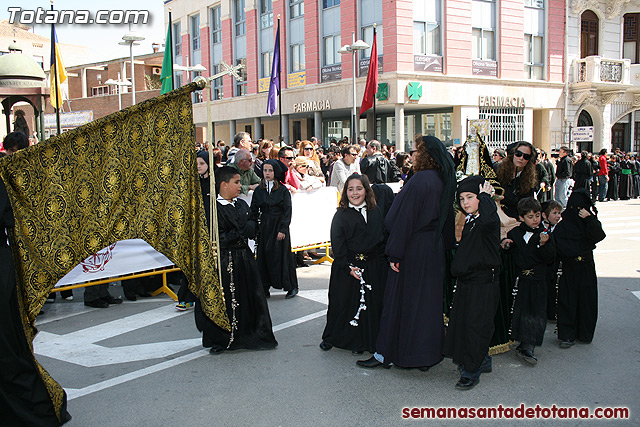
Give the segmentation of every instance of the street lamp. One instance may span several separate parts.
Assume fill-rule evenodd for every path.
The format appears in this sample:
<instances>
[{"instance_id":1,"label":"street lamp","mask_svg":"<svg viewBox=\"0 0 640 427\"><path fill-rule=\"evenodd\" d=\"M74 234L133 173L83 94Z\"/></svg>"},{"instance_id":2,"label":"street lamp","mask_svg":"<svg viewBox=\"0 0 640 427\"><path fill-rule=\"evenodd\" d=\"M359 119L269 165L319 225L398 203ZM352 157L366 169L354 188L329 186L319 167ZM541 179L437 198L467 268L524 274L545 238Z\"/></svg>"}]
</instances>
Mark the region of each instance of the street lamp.
<instances>
[{"instance_id":1,"label":"street lamp","mask_svg":"<svg viewBox=\"0 0 640 427\"><path fill-rule=\"evenodd\" d=\"M118 43L121 45L129 45L130 49L131 72L132 90L132 105L136 104L135 95L136 91L135 84L135 78L133 52L132 48L134 44L139 44L135 42L144 40L146 38L134 31L130 31L124 35L121 42Z\"/></svg>"},{"instance_id":2,"label":"street lamp","mask_svg":"<svg viewBox=\"0 0 640 427\"><path fill-rule=\"evenodd\" d=\"M126 80L121 80L121 77L119 72L118 75L118 80L109 79L104 83L107 85L113 86L117 86L118 97L119 103L119 110L123 109L122 108L121 90L121 86L130 86L133 84L132 83Z\"/></svg>"},{"instance_id":3,"label":"street lamp","mask_svg":"<svg viewBox=\"0 0 640 427\"><path fill-rule=\"evenodd\" d=\"M353 91L353 105L351 121L351 143L354 144L357 138L356 131L356 122L357 118L356 111L356 67L357 51L362 50L367 50L370 46L362 40L355 40L355 32L352 32L352 44L342 46L337 53L343 54L352 53L352 61L353 69L352 73Z\"/></svg>"},{"instance_id":4,"label":"street lamp","mask_svg":"<svg viewBox=\"0 0 640 427\"><path fill-rule=\"evenodd\" d=\"M202 72L208 70L203 65L197 64L193 66L189 66L189 58L187 55L186 60L187 65L186 66L174 64L172 69L175 71L186 71L189 82L191 79L191 72ZM194 102L201 102L201 93L197 96L194 92Z\"/></svg>"}]
</instances>

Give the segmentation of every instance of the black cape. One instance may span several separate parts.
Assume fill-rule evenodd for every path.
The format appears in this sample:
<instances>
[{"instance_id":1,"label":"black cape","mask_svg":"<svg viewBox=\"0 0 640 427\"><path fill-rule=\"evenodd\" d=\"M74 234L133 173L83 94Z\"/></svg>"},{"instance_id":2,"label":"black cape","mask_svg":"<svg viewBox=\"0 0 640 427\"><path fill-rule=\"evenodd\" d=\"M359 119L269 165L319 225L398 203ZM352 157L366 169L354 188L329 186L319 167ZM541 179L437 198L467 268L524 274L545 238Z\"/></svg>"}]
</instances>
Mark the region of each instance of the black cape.
<instances>
[{"instance_id":1,"label":"black cape","mask_svg":"<svg viewBox=\"0 0 640 427\"><path fill-rule=\"evenodd\" d=\"M259 230L257 242L257 263L263 287L267 290L271 287L288 291L298 288L298 284L295 266L295 257L291 250L290 232L289 228L291 220L292 211L291 196L286 187L282 184L276 189L268 193L266 189L261 186L254 191L251 207L251 216L259 221ZM277 235L281 231L286 237L278 242Z\"/></svg>"},{"instance_id":2,"label":"black cape","mask_svg":"<svg viewBox=\"0 0 640 427\"><path fill-rule=\"evenodd\" d=\"M388 268L383 249L383 218L379 207L367 211L367 223L359 212L352 208L345 209L339 208L333 218L331 229L331 239L334 256L329 287L329 302L326 327L321 338L336 347L354 351L365 351L374 352L379 328L383 297ZM351 324L361 303L361 283L350 274L350 265L363 269L363 277L366 283L371 285L371 290L365 287L364 302L366 309L361 309L356 327Z\"/></svg>"},{"instance_id":3,"label":"black cape","mask_svg":"<svg viewBox=\"0 0 640 427\"><path fill-rule=\"evenodd\" d=\"M410 181L406 182L401 192L397 195L385 220L385 226L389 232L389 236L385 251L390 261L400 263L400 273L389 271L384 297L383 310L376 347L376 351L384 356L385 362L390 362L403 367L420 367L433 365L442 360L442 346L444 339L444 325L442 308L445 258L442 236L438 236L438 244L434 245L441 211L440 203L444 185L438 173L434 170L424 170L414 174Z\"/></svg>"},{"instance_id":4,"label":"black cape","mask_svg":"<svg viewBox=\"0 0 640 427\"><path fill-rule=\"evenodd\" d=\"M249 207L243 200L237 199L234 205L223 205L218 202L217 207L222 269L221 278L227 312L230 320L236 319L237 327L233 335L233 341L229 347L230 350L239 349L268 349L276 347L277 343L272 330L272 324L267 303L254 256L247 244L247 238L255 235L256 224L249 216ZM227 348L232 334L219 327L203 313L200 301L196 301L195 318L197 328L203 332L203 347ZM230 287L231 273L235 287L233 294ZM229 272L229 266L232 261L232 273ZM233 305L234 299L237 305L234 311Z\"/></svg>"}]
</instances>

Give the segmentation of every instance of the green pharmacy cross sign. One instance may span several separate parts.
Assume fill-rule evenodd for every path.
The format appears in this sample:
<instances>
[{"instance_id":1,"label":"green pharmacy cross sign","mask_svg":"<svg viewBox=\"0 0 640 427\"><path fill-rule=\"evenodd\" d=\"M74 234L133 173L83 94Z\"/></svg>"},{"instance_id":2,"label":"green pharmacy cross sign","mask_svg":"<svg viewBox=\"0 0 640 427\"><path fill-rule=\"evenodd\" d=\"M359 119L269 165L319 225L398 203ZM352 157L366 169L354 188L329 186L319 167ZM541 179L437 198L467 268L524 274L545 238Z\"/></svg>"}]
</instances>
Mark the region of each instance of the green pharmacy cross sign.
<instances>
[{"instance_id":1,"label":"green pharmacy cross sign","mask_svg":"<svg viewBox=\"0 0 640 427\"><path fill-rule=\"evenodd\" d=\"M379 83L378 86L376 95L376 99L379 101L384 101L388 100L389 96L389 92L388 83Z\"/></svg>"},{"instance_id":2,"label":"green pharmacy cross sign","mask_svg":"<svg viewBox=\"0 0 640 427\"><path fill-rule=\"evenodd\" d=\"M409 99L409 100L416 101L420 99L422 95L422 87L420 83L418 82L410 82L407 87L407 92Z\"/></svg>"}]
</instances>

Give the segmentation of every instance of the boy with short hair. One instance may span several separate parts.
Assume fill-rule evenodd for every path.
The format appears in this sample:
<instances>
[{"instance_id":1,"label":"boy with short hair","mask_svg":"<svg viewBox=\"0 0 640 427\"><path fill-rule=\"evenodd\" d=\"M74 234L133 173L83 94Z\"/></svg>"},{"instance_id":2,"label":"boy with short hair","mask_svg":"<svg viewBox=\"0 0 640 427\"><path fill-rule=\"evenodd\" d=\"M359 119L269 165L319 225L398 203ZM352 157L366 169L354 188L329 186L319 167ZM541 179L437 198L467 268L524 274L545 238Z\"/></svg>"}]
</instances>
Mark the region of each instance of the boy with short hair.
<instances>
[{"instance_id":1,"label":"boy with short hair","mask_svg":"<svg viewBox=\"0 0 640 427\"><path fill-rule=\"evenodd\" d=\"M546 278L548 265L553 262L555 254L555 247L548 234L541 222L541 207L539 202L533 198L526 198L519 201L517 208L521 222L519 226L510 231L502 243L503 248L515 250L515 262L519 272L514 288L514 299L512 313L512 326L510 331L512 339L520 341L515 355L534 367L537 363L537 359L534 355L534 348L541 345L546 327L546 305L547 291Z\"/></svg>"},{"instance_id":2,"label":"boy with short hair","mask_svg":"<svg viewBox=\"0 0 640 427\"><path fill-rule=\"evenodd\" d=\"M225 166L218 168L215 172L220 253L222 269L219 273L224 293L227 313L231 326L230 332L220 328L203 313L200 302L196 301L195 314L196 327L203 332L203 347L211 347L210 353L219 354L226 350L245 349L273 349L278 344L273 334L271 320L265 294L260 278L255 258L248 245L247 239L256 235L257 222L249 216L250 210L246 202L237 198L241 191L240 175L234 167Z\"/></svg>"},{"instance_id":3,"label":"boy with short hair","mask_svg":"<svg viewBox=\"0 0 640 427\"><path fill-rule=\"evenodd\" d=\"M499 301L499 276L501 261L499 252L500 224L496 204L491 197L494 188L481 176L472 176L460 182L457 199L460 207L467 216L461 240L451 265L451 274L457 278L457 282L443 351L446 357L451 357L460 370L460 378L456 385L458 390L468 390L477 385L481 372L492 372L491 357L487 355L494 329L494 319Z\"/></svg>"},{"instance_id":4,"label":"boy with short hair","mask_svg":"<svg viewBox=\"0 0 640 427\"><path fill-rule=\"evenodd\" d=\"M561 274L561 264L556 256L553 262L547 270L547 319L553 321L557 321L557 296L558 290L557 286L559 278ZM554 200L549 200L541 204L543 221L544 226L551 238L556 226L561 219L562 209L562 205L558 202Z\"/></svg>"},{"instance_id":5,"label":"boy with short hair","mask_svg":"<svg viewBox=\"0 0 640 427\"><path fill-rule=\"evenodd\" d=\"M562 263L563 274L560 278L558 289L558 336L561 348L568 348L574 345L576 339L585 343L590 343L593 337L597 320L598 299L597 294L597 278L593 255L596 244L606 237L601 224L597 217L597 211L587 191L583 189L575 189L569 198L566 209L562 215L562 220L557 226L554 232L554 241L556 242L558 258Z\"/></svg>"}]
</instances>

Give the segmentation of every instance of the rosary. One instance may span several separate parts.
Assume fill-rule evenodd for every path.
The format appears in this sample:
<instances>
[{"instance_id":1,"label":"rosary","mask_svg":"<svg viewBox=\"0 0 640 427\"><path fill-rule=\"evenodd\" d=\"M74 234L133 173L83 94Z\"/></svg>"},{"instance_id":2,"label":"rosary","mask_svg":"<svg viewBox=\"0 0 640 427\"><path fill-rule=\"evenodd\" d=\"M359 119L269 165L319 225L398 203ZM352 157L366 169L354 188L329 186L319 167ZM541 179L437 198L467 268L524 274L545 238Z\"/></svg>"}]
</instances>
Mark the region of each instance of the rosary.
<instances>
[{"instance_id":1,"label":"rosary","mask_svg":"<svg viewBox=\"0 0 640 427\"><path fill-rule=\"evenodd\" d=\"M371 285L366 283L362 275L363 269L355 270L356 275L360 278L360 295L361 293L360 304L356 314L351 322L350 320L350 325L356 327L358 326L358 321L360 316L360 312L367 309L365 302L365 288L369 290L372 289Z\"/></svg>"}]
</instances>

